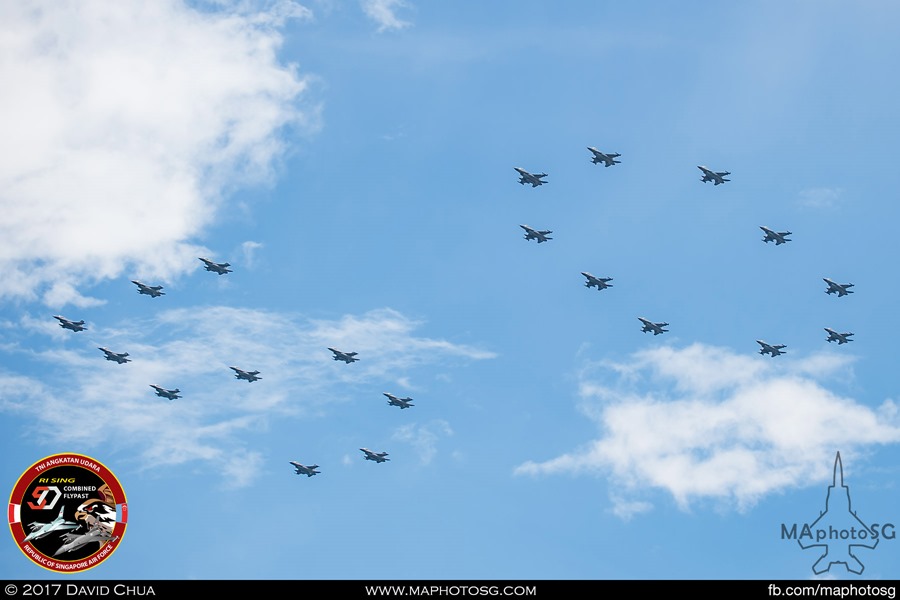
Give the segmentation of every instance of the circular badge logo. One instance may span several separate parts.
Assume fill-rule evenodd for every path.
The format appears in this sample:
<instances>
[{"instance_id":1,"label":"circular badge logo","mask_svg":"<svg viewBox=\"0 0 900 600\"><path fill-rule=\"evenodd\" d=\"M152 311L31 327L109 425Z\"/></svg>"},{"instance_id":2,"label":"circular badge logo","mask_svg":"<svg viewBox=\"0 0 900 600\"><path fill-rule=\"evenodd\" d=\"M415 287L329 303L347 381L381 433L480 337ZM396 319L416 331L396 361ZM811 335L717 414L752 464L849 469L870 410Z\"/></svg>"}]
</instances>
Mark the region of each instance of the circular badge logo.
<instances>
[{"instance_id":1,"label":"circular badge logo","mask_svg":"<svg viewBox=\"0 0 900 600\"><path fill-rule=\"evenodd\" d=\"M127 520L127 504L122 486L110 470L94 459L83 455L66 453L50 456L40 460L23 473L16 483L10 498L8 515L11 532L18 546L30 560L51 571L68 573L85 571L98 565L111 555L122 540Z\"/></svg>"}]
</instances>

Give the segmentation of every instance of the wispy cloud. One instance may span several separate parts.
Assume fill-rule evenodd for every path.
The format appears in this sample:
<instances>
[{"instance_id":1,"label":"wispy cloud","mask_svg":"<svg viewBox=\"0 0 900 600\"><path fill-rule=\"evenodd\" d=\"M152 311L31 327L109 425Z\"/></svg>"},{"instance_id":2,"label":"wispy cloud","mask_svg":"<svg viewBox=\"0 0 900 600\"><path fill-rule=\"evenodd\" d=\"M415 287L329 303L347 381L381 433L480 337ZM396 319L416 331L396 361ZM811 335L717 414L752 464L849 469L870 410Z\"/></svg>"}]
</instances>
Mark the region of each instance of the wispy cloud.
<instances>
[{"instance_id":1,"label":"wispy cloud","mask_svg":"<svg viewBox=\"0 0 900 600\"><path fill-rule=\"evenodd\" d=\"M241 244L241 249L244 264L247 268L251 268L255 265L257 252L265 246L261 243L253 241L246 241Z\"/></svg>"},{"instance_id":2,"label":"wispy cloud","mask_svg":"<svg viewBox=\"0 0 900 600\"><path fill-rule=\"evenodd\" d=\"M402 20L395 15L396 10L403 8L410 8L409 4L403 0L361 0L360 4L366 15L378 25L378 32L390 30L399 30L410 26L411 22Z\"/></svg>"},{"instance_id":3,"label":"wispy cloud","mask_svg":"<svg viewBox=\"0 0 900 600\"><path fill-rule=\"evenodd\" d=\"M486 350L442 340L413 337L413 331L424 323L406 317L390 309L377 309L362 316L348 315L337 321L313 321L316 330L310 334L317 347L333 346L345 352L354 351L359 353L360 362L353 364L358 368L351 371L346 369L341 371L348 380L356 380L419 364L433 363L439 355L444 360L453 356L473 360L494 358L497 354Z\"/></svg>"},{"instance_id":4,"label":"wispy cloud","mask_svg":"<svg viewBox=\"0 0 900 600\"><path fill-rule=\"evenodd\" d=\"M624 521L629 521L637 515L650 511L654 507L651 503L644 501L630 499L611 494L610 499L612 503L612 507L611 512L617 517Z\"/></svg>"},{"instance_id":5,"label":"wispy cloud","mask_svg":"<svg viewBox=\"0 0 900 600\"><path fill-rule=\"evenodd\" d=\"M839 188L811 188L799 192L799 201L802 206L817 209L835 209L840 203L842 198L843 190Z\"/></svg>"},{"instance_id":6,"label":"wispy cloud","mask_svg":"<svg viewBox=\"0 0 900 600\"><path fill-rule=\"evenodd\" d=\"M759 357L737 355L726 349L695 344L684 349L662 348L635 354L626 363L600 365L605 376L598 380L593 370L584 374L580 389L584 412L598 423L602 435L571 452L543 462L528 462L517 467L516 474L591 473L609 475L614 511L627 518L650 507L636 497L653 489L666 490L683 509L695 501L713 498L744 510L769 493L824 481L835 452L900 442L900 422L895 404L888 399L877 409L827 391L821 382L850 368L851 359L814 357L802 361L784 360L777 364Z\"/></svg>"},{"instance_id":7,"label":"wispy cloud","mask_svg":"<svg viewBox=\"0 0 900 600\"><path fill-rule=\"evenodd\" d=\"M324 413L331 404L343 402L347 385L404 377L425 362L446 364L455 357L466 359L488 358L490 353L414 334L419 323L387 308L335 321L309 321L298 315L216 306L165 311L149 319L127 321L115 327L71 334L86 343L82 349L60 348L54 337L46 350L28 351L32 359L46 366L40 378L0 372L0 410L23 417L27 435L85 447L111 447L121 449L152 469L200 461L213 470L226 470L232 486L251 482L261 457L245 442L248 435L271 427L275 419L300 419ZM406 432L407 439L421 450L423 457L431 457L436 436L448 434L449 429L438 422ZM333 362L326 346L335 339L360 350L361 361L350 365ZM117 352L129 352L132 362L120 365L105 361L97 347L103 345ZM261 371L262 381L251 383L236 380L229 366ZM149 384L181 389L183 399L171 401L156 397ZM13 344L6 351L25 354Z\"/></svg>"},{"instance_id":8,"label":"wispy cloud","mask_svg":"<svg viewBox=\"0 0 900 600\"><path fill-rule=\"evenodd\" d=\"M316 127L316 108L302 106L309 80L293 65L280 63L276 54L282 40L277 26L288 18L306 18L305 8L293 2L269 2L269 11L249 10L246 3L224 1L218 10L200 12L179 1L39 1L26 3L3 3L0 9L0 77L6 84L0 100L0 128L4 133L0 149L0 206L5 217L0 224L0 296L37 299L55 307L70 303L83 306L97 301L84 298L82 287L126 273L166 281L195 268L198 249L191 240L213 221L228 189L268 179L285 146L285 131L310 131Z\"/></svg>"},{"instance_id":9,"label":"wispy cloud","mask_svg":"<svg viewBox=\"0 0 900 600\"><path fill-rule=\"evenodd\" d=\"M451 436L453 432L448 423L443 420L435 420L425 424L413 424L405 425L397 429L393 435L393 439L411 444L418 453L421 464L427 465L432 461L437 452L437 444L440 438Z\"/></svg>"}]
</instances>

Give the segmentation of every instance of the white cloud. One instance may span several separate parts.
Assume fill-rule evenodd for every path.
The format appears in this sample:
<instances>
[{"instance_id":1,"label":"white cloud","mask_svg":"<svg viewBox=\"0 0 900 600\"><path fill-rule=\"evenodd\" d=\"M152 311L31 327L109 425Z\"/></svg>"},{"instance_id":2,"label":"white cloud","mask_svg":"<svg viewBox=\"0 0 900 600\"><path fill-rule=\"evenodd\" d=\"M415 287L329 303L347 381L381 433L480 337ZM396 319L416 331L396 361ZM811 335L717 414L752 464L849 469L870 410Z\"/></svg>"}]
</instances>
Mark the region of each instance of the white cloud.
<instances>
[{"instance_id":1,"label":"white cloud","mask_svg":"<svg viewBox=\"0 0 900 600\"><path fill-rule=\"evenodd\" d=\"M800 205L817 209L834 209L840 204L843 194L843 190L839 188L810 188L800 192Z\"/></svg>"},{"instance_id":2,"label":"white cloud","mask_svg":"<svg viewBox=\"0 0 900 600\"><path fill-rule=\"evenodd\" d=\"M397 429L391 439L409 443L415 448L419 455L420 462L425 465L430 464L437 452L437 443L441 437L451 436L453 432L448 423L443 420L435 420L423 425L411 424L405 425Z\"/></svg>"},{"instance_id":3,"label":"white cloud","mask_svg":"<svg viewBox=\"0 0 900 600\"><path fill-rule=\"evenodd\" d=\"M248 268L252 268L255 264L257 252L263 248L263 244L255 241L246 241L241 244L241 253L242 251L244 265Z\"/></svg>"},{"instance_id":4,"label":"white cloud","mask_svg":"<svg viewBox=\"0 0 900 600\"><path fill-rule=\"evenodd\" d=\"M651 503L645 501L633 500L619 497L615 495L611 495L611 501L613 505L611 512L623 521L629 521L635 516L650 511L653 507Z\"/></svg>"},{"instance_id":5,"label":"white cloud","mask_svg":"<svg viewBox=\"0 0 900 600\"><path fill-rule=\"evenodd\" d=\"M378 25L378 32L382 32L388 30L399 30L411 26L410 22L401 20L396 16L395 11L401 8L410 8L409 4L403 0L361 0L360 4L366 15Z\"/></svg>"},{"instance_id":6,"label":"white cloud","mask_svg":"<svg viewBox=\"0 0 900 600\"><path fill-rule=\"evenodd\" d=\"M283 132L315 127L315 110L299 106L309 81L292 65L280 64L276 53L283 39L274 27L288 18L305 16L303 6L281 1L270 4L270 12L251 12L239 3L225 3L219 11L199 12L178 1L35 0L0 4L0 79L6 83L0 98L0 208L5 216L0 225L0 297L40 298L49 305L90 304L79 289L125 273L166 281L196 267L197 246L191 240L213 221L226 193L238 185L265 181L284 148Z\"/></svg>"},{"instance_id":7,"label":"white cloud","mask_svg":"<svg viewBox=\"0 0 900 600\"><path fill-rule=\"evenodd\" d=\"M359 380L410 366L435 362L436 356L442 356L444 361L453 356L474 360L495 358L496 354L489 351L436 339L414 337L412 332L423 324L419 321L410 319L391 309L376 309L362 316L348 315L337 321L312 321L317 330L311 335L318 347L324 348L330 346L346 352L354 351L358 353L359 362L353 364L355 370L343 369L342 373L346 380Z\"/></svg>"},{"instance_id":8,"label":"white cloud","mask_svg":"<svg viewBox=\"0 0 900 600\"><path fill-rule=\"evenodd\" d=\"M515 469L517 474L590 473L609 475L614 511L626 518L650 507L629 497L653 489L665 490L686 510L694 500L714 499L745 509L767 494L823 481L828 476L835 453L900 442L900 425L895 404L889 400L876 409L828 391L814 377L823 379L849 367L850 359L815 356L803 361L784 360L777 364L755 356L741 356L724 349L695 344L684 349L662 348L636 354L625 364L603 366L618 377L605 377L599 382L585 376L581 386L584 412L599 423L602 436L578 449L544 462L528 462Z\"/></svg>"},{"instance_id":9,"label":"white cloud","mask_svg":"<svg viewBox=\"0 0 900 600\"><path fill-rule=\"evenodd\" d=\"M230 9L248 19L252 22L277 27L283 26L286 21L291 19L308 20L313 20L314 16L312 11L306 7L292 0L268 0L264 3L257 0L215 0L215 2Z\"/></svg>"},{"instance_id":10,"label":"white cloud","mask_svg":"<svg viewBox=\"0 0 900 600\"><path fill-rule=\"evenodd\" d=\"M112 328L94 328L69 336L73 340L84 340L86 347L60 348L53 330L45 332L53 348L41 351L24 351L14 342L3 348L8 352L27 355L45 366L39 378L0 372L0 410L25 418L24 435L90 448L116 448L125 450L148 469L199 462L222 473L230 485L247 485L257 473L261 454L250 449L246 437L272 427L276 420L301 419L323 414L334 404L349 401L347 385L407 377L415 367L426 362L446 365L454 356L475 359L491 356L486 352L414 335L419 324L388 308L334 321L309 321L296 315L237 308L212 306L164 311L149 319L131 319ZM426 463L438 435L450 435L444 423L433 423L408 432L406 439L419 449ZM362 350L360 362L347 365L333 361L326 347L333 337ZM229 366L261 371L262 380L252 383L236 380ZM128 352L132 361L121 365L103 360L100 344L116 352ZM181 389L182 399L170 401L156 396L149 384ZM23 332L33 329L34 320L24 318ZM419 348L432 348L424 357ZM383 349L374 340L385 341Z\"/></svg>"}]
</instances>

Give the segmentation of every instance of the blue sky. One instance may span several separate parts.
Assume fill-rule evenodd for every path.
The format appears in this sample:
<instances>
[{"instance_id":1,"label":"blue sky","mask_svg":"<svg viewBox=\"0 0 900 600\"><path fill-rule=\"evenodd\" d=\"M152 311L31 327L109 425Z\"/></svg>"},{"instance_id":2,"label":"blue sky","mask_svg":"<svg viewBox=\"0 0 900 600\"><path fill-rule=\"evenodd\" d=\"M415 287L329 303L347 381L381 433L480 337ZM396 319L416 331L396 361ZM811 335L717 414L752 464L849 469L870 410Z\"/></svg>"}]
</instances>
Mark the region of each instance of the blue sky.
<instances>
[{"instance_id":1,"label":"blue sky","mask_svg":"<svg viewBox=\"0 0 900 600\"><path fill-rule=\"evenodd\" d=\"M509 579L810 578L817 553L780 538L781 523L812 522L823 508L836 452L840 451L855 510L865 522L900 522L895 312L899 172L896 168L898 7L886 2L613 3L358 1L33 2L0 7L0 74L9 85L0 97L0 243L2 478L10 488L27 467L51 453L74 452L97 458L117 475L127 494L131 522L115 555L78 578ZM861 550L862 576L834 565L828 578L896 578L900 541L884 539L874 550ZM57 577L31 563L11 541L0 545L0 573L5 577ZM726 185L701 183L697 164L732 172ZM622 154L614 168L591 164L588 146ZM546 186L521 186L513 166L548 174ZM548 244L524 240L520 223L554 231ZM794 233L785 245L763 244L762 225ZM230 262L234 272L221 276L203 270L199 256ZM825 294L825 277L856 285L846 298ZM587 289L581 271L614 278L608 290ZM134 361L121 365L104 360L98 346L129 352ZM139 296L131 279L164 286L165 297ZM854 332L853 344L828 344L824 327ZM662 336L642 332L638 316L671 324ZM788 346L781 357L760 356L757 338ZM387 406L383 391L415 398L409 411ZM359 363L333 362L328 346L359 352ZM321 476L295 476L290 461L320 464ZM87 332L59 328L53 314L87 321ZM150 383L183 390L174 403L154 396ZM390 452L390 463L364 461L360 446ZM262 381L237 381L228 366L259 370Z\"/></svg>"}]
</instances>

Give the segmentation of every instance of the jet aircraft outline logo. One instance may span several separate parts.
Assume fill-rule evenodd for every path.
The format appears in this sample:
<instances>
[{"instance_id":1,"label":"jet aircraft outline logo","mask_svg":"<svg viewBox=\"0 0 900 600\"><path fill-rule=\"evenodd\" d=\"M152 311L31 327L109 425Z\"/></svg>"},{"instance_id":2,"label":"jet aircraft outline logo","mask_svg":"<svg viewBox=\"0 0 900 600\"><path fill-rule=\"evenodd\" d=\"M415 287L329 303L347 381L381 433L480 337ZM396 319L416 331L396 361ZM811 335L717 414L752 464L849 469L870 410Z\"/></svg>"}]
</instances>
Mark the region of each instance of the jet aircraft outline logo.
<instances>
[{"instance_id":1,"label":"jet aircraft outline logo","mask_svg":"<svg viewBox=\"0 0 900 600\"><path fill-rule=\"evenodd\" d=\"M789 529L785 523L781 524L781 539L795 539L800 547L805 550L819 548L821 553L812 566L813 571L817 576L829 572L834 565L842 564L851 573L861 575L865 568L857 553L860 548L874 550L882 539L892 540L896 538L895 526L891 523L866 525L853 508L848 486L844 484L843 468L840 452L837 451L833 471L832 483L827 489L824 510L820 510L818 517L810 523L804 523L798 532L798 524L794 523Z\"/></svg>"}]
</instances>

